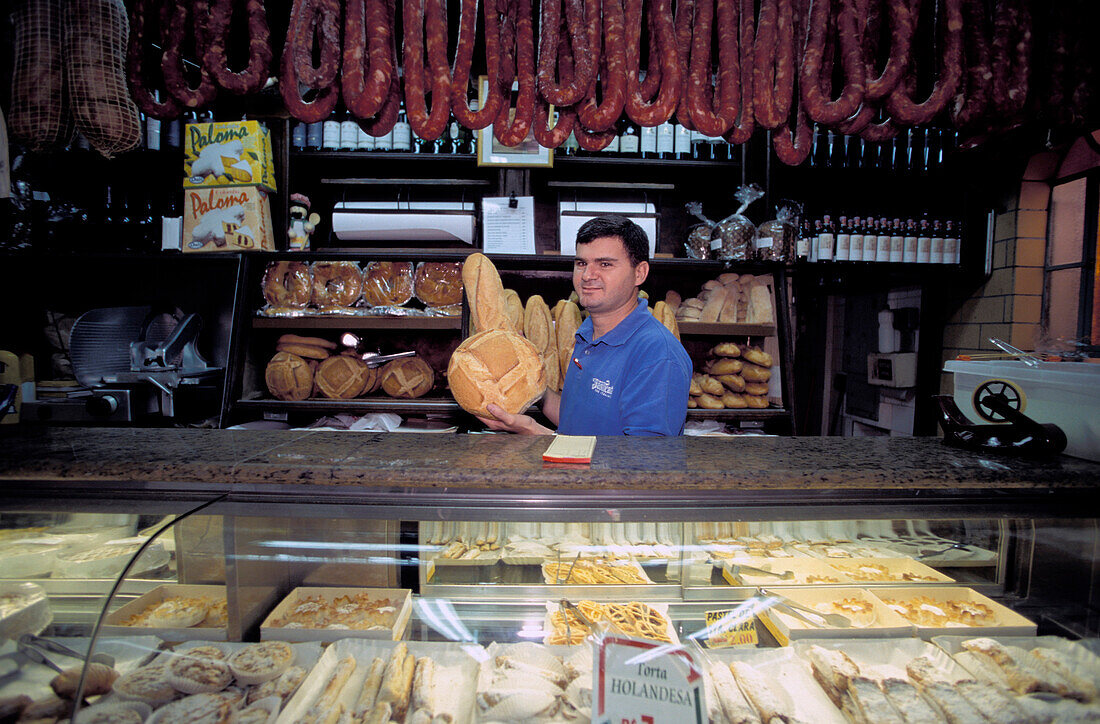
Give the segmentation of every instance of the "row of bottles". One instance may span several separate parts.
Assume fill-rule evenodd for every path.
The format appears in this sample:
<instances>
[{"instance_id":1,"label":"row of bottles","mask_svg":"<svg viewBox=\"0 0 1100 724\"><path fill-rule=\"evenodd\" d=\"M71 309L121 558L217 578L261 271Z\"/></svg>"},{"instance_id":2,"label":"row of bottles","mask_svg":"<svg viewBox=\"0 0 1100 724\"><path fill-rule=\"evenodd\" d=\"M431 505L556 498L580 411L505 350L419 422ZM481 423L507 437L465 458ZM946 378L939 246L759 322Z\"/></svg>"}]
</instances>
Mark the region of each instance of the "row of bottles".
<instances>
[{"instance_id":1,"label":"row of bottles","mask_svg":"<svg viewBox=\"0 0 1100 724\"><path fill-rule=\"evenodd\" d=\"M824 214L820 219L803 219L800 233L796 243L796 256L799 261L820 262L876 262L929 264L959 264L961 248L961 223L953 219L931 219L924 215L918 220L911 218L889 218L885 216L853 216L841 215L835 222L831 214Z\"/></svg>"},{"instance_id":2,"label":"row of bottles","mask_svg":"<svg viewBox=\"0 0 1100 724\"><path fill-rule=\"evenodd\" d=\"M923 128L910 128L900 131L895 138L882 142L869 142L857 136L844 135L815 125L808 166L819 168L881 170L899 174L923 174L936 170L944 164L945 155L958 144L958 131L931 127Z\"/></svg>"},{"instance_id":3,"label":"row of bottles","mask_svg":"<svg viewBox=\"0 0 1100 724\"><path fill-rule=\"evenodd\" d=\"M338 111L324 121L310 124L296 123L292 129L292 148L297 151L367 151L457 155L472 155L476 153L476 135L452 118L447 130L437 139L431 141L417 137L407 120L406 112L402 106L392 130L387 134L376 137L361 129L353 116L345 110Z\"/></svg>"}]
</instances>

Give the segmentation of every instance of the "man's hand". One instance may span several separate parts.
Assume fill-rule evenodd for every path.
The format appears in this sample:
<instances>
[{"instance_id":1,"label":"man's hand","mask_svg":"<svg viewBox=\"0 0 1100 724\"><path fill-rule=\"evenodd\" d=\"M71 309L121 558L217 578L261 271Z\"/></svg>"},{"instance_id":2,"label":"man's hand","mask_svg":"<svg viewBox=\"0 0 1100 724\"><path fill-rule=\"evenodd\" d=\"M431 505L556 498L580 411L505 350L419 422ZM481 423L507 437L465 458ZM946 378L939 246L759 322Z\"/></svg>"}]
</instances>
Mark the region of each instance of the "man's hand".
<instances>
[{"instance_id":1,"label":"man's hand","mask_svg":"<svg viewBox=\"0 0 1100 724\"><path fill-rule=\"evenodd\" d=\"M477 416L479 420L492 430L505 431L521 434L553 434L552 430L538 423L532 418L526 415L509 413L495 404L488 404L487 409L496 419Z\"/></svg>"}]
</instances>

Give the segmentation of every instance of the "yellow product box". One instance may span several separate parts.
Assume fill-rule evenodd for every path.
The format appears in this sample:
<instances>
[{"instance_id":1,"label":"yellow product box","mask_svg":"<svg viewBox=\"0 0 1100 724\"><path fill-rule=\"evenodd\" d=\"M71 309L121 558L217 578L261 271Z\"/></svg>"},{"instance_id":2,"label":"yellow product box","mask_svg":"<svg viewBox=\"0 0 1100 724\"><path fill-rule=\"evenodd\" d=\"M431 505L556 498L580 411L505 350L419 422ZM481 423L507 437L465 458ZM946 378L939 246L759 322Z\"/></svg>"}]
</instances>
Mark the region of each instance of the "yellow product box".
<instances>
[{"instance_id":1,"label":"yellow product box","mask_svg":"<svg viewBox=\"0 0 1100 724\"><path fill-rule=\"evenodd\" d=\"M249 185L260 186L271 192L276 192L270 131L258 121L231 121L193 124L186 125L184 148L184 187L197 187Z\"/></svg>"},{"instance_id":2,"label":"yellow product box","mask_svg":"<svg viewBox=\"0 0 1100 724\"><path fill-rule=\"evenodd\" d=\"M269 197L264 189L255 186L184 188L183 252L251 251L275 249Z\"/></svg>"}]
</instances>

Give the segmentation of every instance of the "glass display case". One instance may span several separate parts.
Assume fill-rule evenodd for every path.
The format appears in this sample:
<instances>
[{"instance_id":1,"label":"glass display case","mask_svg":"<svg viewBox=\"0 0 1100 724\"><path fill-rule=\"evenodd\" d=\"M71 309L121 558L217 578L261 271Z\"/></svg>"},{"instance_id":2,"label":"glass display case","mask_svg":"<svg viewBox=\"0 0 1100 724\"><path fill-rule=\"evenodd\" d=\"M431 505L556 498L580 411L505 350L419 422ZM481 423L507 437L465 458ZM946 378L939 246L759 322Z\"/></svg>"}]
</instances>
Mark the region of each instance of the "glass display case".
<instances>
[{"instance_id":1,"label":"glass display case","mask_svg":"<svg viewBox=\"0 0 1100 724\"><path fill-rule=\"evenodd\" d=\"M1068 463L1046 468L1052 478L1043 488L1012 487L1036 471L1001 471L997 488L906 489L905 472L873 489L723 490L711 478L705 487L664 489L672 477L651 476L631 489L521 489L518 472L497 475L500 484L445 487L425 472L419 486L260 483L239 481L241 468L202 460L221 475L187 484L170 481L41 477L34 485L4 470L0 530L0 580L5 605L0 698L25 692L44 698L55 673L37 660L50 642L83 650L98 627L94 651L109 654L124 677L161 657L212 644L228 657L255 642L287 642L312 689L281 701L285 713L313 705L346 658L357 663L350 680L363 683L375 658L388 665L399 641L414 658L434 661L440 676L465 677L462 721L488 721L478 671L524 642L524 657L551 651L564 664L598 638L612 635L685 645L701 663L746 661L765 673L794 660L808 673L807 646L831 646L858 661L959 650L959 638L1046 642L1094 637L1098 526L1085 504L1092 463ZM490 479L495 444L462 437L434 447L455 469L458 450L476 450ZM264 465L296 465L320 475L310 461L237 450ZM728 648L722 621L738 623L754 645ZM614 480L625 463L594 466L571 475ZM578 714L563 686L555 696L558 721ZM347 461L366 450L340 442L324 453ZM29 622L12 618L21 601L49 614ZM66 667L80 662L45 649L44 656ZM378 471L396 463L393 455L370 464ZM27 586L45 593L35 600Z\"/></svg>"}]
</instances>

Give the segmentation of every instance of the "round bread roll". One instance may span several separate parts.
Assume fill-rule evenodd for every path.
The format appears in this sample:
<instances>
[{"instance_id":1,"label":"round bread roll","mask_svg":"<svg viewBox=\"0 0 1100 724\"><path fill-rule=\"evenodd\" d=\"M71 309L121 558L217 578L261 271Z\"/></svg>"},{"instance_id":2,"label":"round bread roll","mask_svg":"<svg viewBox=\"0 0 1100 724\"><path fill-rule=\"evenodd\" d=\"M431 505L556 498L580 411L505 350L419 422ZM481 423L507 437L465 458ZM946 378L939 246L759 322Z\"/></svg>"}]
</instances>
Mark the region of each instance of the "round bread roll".
<instances>
[{"instance_id":1,"label":"round bread roll","mask_svg":"<svg viewBox=\"0 0 1100 724\"><path fill-rule=\"evenodd\" d=\"M363 288L363 272L355 262L343 261L339 262L315 262L312 267L312 304L320 309L329 307L344 308L353 306L361 296Z\"/></svg>"},{"instance_id":2,"label":"round bread roll","mask_svg":"<svg viewBox=\"0 0 1100 724\"><path fill-rule=\"evenodd\" d=\"M546 377L539 352L531 342L517 334L503 330L493 329L475 334L463 341L451 356L447 372L448 382L452 395L461 407L475 416L493 418L486 406L492 402L511 414L520 413L542 396L546 388Z\"/></svg>"},{"instance_id":3,"label":"round bread roll","mask_svg":"<svg viewBox=\"0 0 1100 724\"><path fill-rule=\"evenodd\" d=\"M749 406L744 395L739 394L732 392L726 392L721 398L724 407L728 409L741 409Z\"/></svg>"},{"instance_id":4,"label":"round bread roll","mask_svg":"<svg viewBox=\"0 0 1100 724\"><path fill-rule=\"evenodd\" d=\"M424 361L416 357L393 359L382 368L381 379L381 387L389 396L397 398L418 398L430 391L434 383L435 376L431 367Z\"/></svg>"},{"instance_id":5,"label":"round bread roll","mask_svg":"<svg viewBox=\"0 0 1100 724\"><path fill-rule=\"evenodd\" d=\"M724 409L724 406L720 398L705 393L695 398L699 407L705 409Z\"/></svg>"},{"instance_id":6,"label":"round bread roll","mask_svg":"<svg viewBox=\"0 0 1100 724\"><path fill-rule=\"evenodd\" d=\"M754 395L763 396L768 394L769 389L769 385L765 383L746 383L744 392L748 395Z\"/></svg>"},{"instance_id":7,"label":"round bread roll","mask_svg":"<svg viewBox=\"0 0 1100 724\"><path fill-rule=\"evenodd\" d=\"M330 357L330 351L323 347L310 344L286 343L280 343L276 345L276 351L283 352L310 359L322 360Z\"/></svg>"},{"instance_id":8,"label":"round bread roll","mask_svg":"<svg viewBox=\"0 0 1100 724\"><path fill-rule=\"evenodd\" d=\"M483 254L473 253L466 258L462 268L462 278L464 290L469 303L471 328L477 332L493 329L509 329L510 323L504 301L504 292L500 276L491 260Z\"/></svg>"},{"instance_id":9,"label":"round bread roll","mask_svg":"<svg viewBox=\"0 0 1100 724\"><path fill-rule=\"evenodd\" d=\"M737 393L743 392L746 386L746 381L739 375L732 374L728 375L716 375L713 377L720 382L731 391Z\"/></svg>"},{"instance_id":10,"label":"round bread roll","mask_svg":"<svg viewBox=\"0 0 1100 724\"><path fill-rule=\"evenodd\" d=\"M268 304L273 307L293 308L300 309L307 307L312 296L312 281L308 265L303 262L291 261L271 262L265 270L262 285L264 297Z\"/></svg>"},{"instance_id":11,"label":"round bread roll","mask_svg":"<svg viewBox=\"0 0 1100 724\"><path fill-rule=\"evenodd\" d=\"M698 403L694 397L689 397L687 404L688 409L694 409L698 407Z\"/></svg>"},{"instance_id":12,"label":"round bread roll","mask_svg":"<svg viewBox=\"0 0 1100 724\"><path fill-rule=\"evenodd\" d=\"M715 356L726 357L732 358L741 356L741 350L739 346L731 342L725 342L717 345L711 350L711 354Z\"/></svg>"},{"instance_id":13,"label":"round bread roll","mask_svg":"<svg viewBox=\"0 0 1100 724\"><path fill-rule=\"evenodd\" d=\"M674 312L678 309L682 301L681 295L676 290L667 290L664 300L667 306Z\"/></svg>"},{"instance_id":14,"label":"round bread roll","mask_svg":"<svg viewBox=\"0 0 1100 724\"><path fill-rule=\"evenodd\" d=\"M748 382L767 382L771 376L771 372L770 368L762 367L751 363L744 366L740 374Z\"/></svg>"},{"instance_id":15,"label":"round bread roll","mask_svg":"<svg viewBox=\"0 0 1100 724\"><path fill-rule=\"evenodd\" d=\"M414 294L426 307L441 307L461 304L462 298L462 289L461 262L421 262L416 269L414 279Z\"/></svg>"},{"instance_id":16,"label":"round bread roll","mask_svg":"<svg viewBox=\"0 0 1100 724\"><path fill-rule=\"evenodd\" d=\"M513 330L519 334L523 334L524 325L525 319L523 303L519 295L515 290L509 289L504 289L503 294L503 298L506 315Z\"/></svg>"},{"instance_id":17,"label":"round bread roll","mask_svg":"<svg viewBox=\"0 0 1100 724\"><path fill-rule=\"evenodd\" d=\"M278 338L277 343L281 345L288 344L300 344L334 350L338 347L337 343L322 338L316 337L301 336L294 334L283 334Z\"/></svg>"},{"instance_id":18,"label":"round bread roll","mask_svg":"<svg viewBox=\"0 0 1100 724\"><path fill-rule=\"evenodd\" d=\"M768 368L772 367L773 361L772 356L762 350L758 347L754 347L744 351L743 355L744 359L755 364Z\"/></svg>"},{"instance_id":19,"label":"round bread roll","mask_svg":"<svg viewBox=\"0 0 1100 724\"><path fill-rule=\"evenodd\" d=\"M536 294L530 296L524 309L523 320L523 335L533 343L543 357L552 352L556 353L556 342L550 310L541 296Z\"/></svg>"},{"instance_id":20,"label":"round bread roll","mask_svg":"<svg viewBox=\"0 0 1100 724\"><path fill-rule=\"evenodd\" d=\"M706 366L707 371L713 375L724 375L739 374L742 370L744 366L742 361L726 357L720 357L709 362Z\"/></svg>"},{"instance_id":21,"label":"round bread roll","mask_svg":"<svg viewBox=\"0 0 1100 724\"><path fill-rule=\"evenodd\" d=\"M414 270L412 262L371 261L367 264L364 271L363 297L370 306L400 306L405 304L412 298Z\"/></svg>"},{"instance_id":22,"label":"round bread roll","mask_svg":"<svg viewBox=\"0 0 1100 724\"><path fill-rule=\"evenodd\" d=\"M758 409L765 409L769 407L769 403L766 397L754 395L742 395L748 407Z\"/></svg>"},{"instance_id":23,"label":"round bread roll","mask_svg":"<svg viewBox=\"0 0 1100 724\"><path fill-rule=\"evenodd\" d=\"M689 396L698 396L703 394L703 390L701 386L701 375L696 374L691 378L689 389Z\"/></svg>"},{"instance_id":24,"label":"round bread roll","mask_svg":"<svg viewBox=\"0 0 1100 724\"><path fill-rule=\"evenodd\" d=\"M692 297L682 301L679 308L686 308L701 310L706 306L704 301L696 297Z\"/></svg>"},{"instance_id":25,"label":"round bread roll","mask_svg":"<svg viewBox=\"0 0 1100 724\"><path fill-rule=\"evenodd\" d=\"M350 399L360 396L378 374L376 370L370 368L359 358L343 354L333 356L321 362L315 374L317 386L325 397L332 399Z\"/></svg>"},{"instance_id":26,"label":"round bread roll","mask_svg":"<svg viewBox=\"0 0 1100 724\"><path fill-rule=\"evenodd\" d=\"M708 375L703 375L700 381L700 386L704 393L717 397L721 397L725 390L721 382L714 378Z\"/></svg>"},{"instance_id":27,"label":"round bread roll","mask_svg":"<svg viewBox=\"0 0 1100 724\"><path fill-rule=\"evenodd\" d=\"M279 400L288 401L300 401L309 397L313 387L313 372L306 360L299 356L285 352L277 352L269 362L265 371L265 383L269 392Z\"/></svg>"}]
</instances>

